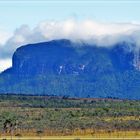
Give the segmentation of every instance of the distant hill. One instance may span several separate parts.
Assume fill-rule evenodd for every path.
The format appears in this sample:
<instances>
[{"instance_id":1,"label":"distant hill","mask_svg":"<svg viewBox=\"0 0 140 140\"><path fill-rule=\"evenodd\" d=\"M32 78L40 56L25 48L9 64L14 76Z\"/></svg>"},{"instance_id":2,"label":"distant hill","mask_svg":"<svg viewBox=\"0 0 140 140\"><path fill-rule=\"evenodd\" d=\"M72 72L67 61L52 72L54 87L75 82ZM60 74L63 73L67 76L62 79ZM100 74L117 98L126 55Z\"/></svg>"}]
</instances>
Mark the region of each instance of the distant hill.
<instances>
[{"instance_id":1,"label":"distant hill","mask_svg":"<svg viewBox=\"0 0 140 140\"><path fill-rule=\"evenodd\" d=\"M12 59L13 63L12 67L6 70L0 74L0 93L7 94L5 93L12 94L10 93L21 94L46 95L68 96L73 97L97 97L104 98L108 97L121 98L136 99L140 99L140 59L139 52L136 45L125 42L121 42L111 47L98 46L94 45L90 45L86 43L74 43L68 40L63 39L61 40L55 40L48 42L33 44L26 45L21 47L17 49L13 55Z\"/></svg>"}]
</instances>

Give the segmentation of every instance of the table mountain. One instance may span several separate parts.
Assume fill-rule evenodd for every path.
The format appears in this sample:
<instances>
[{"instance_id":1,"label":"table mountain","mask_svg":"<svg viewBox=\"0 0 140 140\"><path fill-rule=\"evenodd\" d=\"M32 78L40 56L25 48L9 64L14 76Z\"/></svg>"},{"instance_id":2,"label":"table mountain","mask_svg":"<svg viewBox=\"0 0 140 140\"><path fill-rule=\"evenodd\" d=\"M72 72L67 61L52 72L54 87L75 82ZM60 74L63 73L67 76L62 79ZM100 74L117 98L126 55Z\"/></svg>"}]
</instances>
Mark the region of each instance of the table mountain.
<instances>
[{"instance_id":1,"label":"table mountain","mask_svg":"<svg viewBox=\"0 0 140 140\"><path fill-rule=\"evenodd\" d=\"M109 97L114 98L140 99L140 59L139 50L137 46L133 43L121 42L111 47L97 46L94 44L90 44L83 42L72 42L69 40L61 39L63 40L54 40L52 41L34 44L29 44L21 47L17 49L13 55L12 62L12 67L6 70L0 74L0 93L5 94L22 94L45 95L67 96L74 97L96 97L105 98Z\"/></svg>"}]
</instances>

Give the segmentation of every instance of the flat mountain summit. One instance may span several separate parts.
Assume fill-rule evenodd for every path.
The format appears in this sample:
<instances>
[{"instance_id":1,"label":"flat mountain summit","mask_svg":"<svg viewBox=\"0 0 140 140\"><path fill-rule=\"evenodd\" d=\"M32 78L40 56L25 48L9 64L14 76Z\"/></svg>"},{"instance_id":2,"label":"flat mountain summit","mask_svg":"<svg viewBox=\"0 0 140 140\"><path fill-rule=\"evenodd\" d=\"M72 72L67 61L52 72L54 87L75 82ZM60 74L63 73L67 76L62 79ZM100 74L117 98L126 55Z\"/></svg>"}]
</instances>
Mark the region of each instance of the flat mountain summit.
<instances>
[{"instance_id":1,"label":"flat mountain summit","mask_svg":"<svg viewBox=\"0 0 140 140\"><path fill-rule=\"evenodd\" d=\"M13 55L12 62L12 67L6 70L0 74L0 94L21 94L44 95L68 96L73 97L92 97L109 98L140 99L140 58L139 51L134 43L121 42L115 45L110 47L98 46L94 44L93 45L86 43L75 43L69 40L61 39L63 40L52 40L52 41L33 44L29 44L21 47L17 49Z\"/></svg>"}]
</instances>

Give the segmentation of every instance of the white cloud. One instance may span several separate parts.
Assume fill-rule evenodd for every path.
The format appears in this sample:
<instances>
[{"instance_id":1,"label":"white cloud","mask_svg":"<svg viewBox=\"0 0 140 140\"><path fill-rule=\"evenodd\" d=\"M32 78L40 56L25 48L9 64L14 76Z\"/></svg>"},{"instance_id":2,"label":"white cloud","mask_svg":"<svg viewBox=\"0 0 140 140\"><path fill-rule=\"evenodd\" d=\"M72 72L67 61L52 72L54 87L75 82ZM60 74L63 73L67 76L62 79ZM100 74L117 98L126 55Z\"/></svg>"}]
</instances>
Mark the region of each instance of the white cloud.
<instances>
[{"instance_id":1,"label":"white cloud","mask_svg":"<svg viewBox=\"0 0 140 140\"><path fill-rule=\"evenodd\" d=\"M8 68L12 66L12 60L10 59L0 59L0 72L1 72Z\"/></svg>"},{"instance_id":2,"label":"white cloud","mask_svg":"<svg viewBox=\"0 0 140 140\"><path fill-rule=\"evenodd\" d=\"M48 21L40 23L35 29L33 32L33 34L37 32L43 36L44 38L48 40L65 38L73 40L87 40L92 39L95 41L96 39L98 43L101 44L102 44L102 39L104 39L104 37L110 36L127 35L131 35L133 32L134 31L139 29L140 31L140 25L132 23L102 23L96 22L92 20L79 21L73 20L68 20L64 21L52 21L48 22Z\"/></svg>"},{"instance_id":3,"label":"white cloud","mask_svg":"<svg viewBox=\"0 0 140 140\"><path fill-rule=\"evenodd\" d=\"M129 41L136 42L139 47L140 45L140 23L135 22L129 23L110 23L96 22L92 20L85 20L81 21L70 19L69 20L59 21L45 21L38 24L35 28L31 29L30 29L28 25L23 25L17 29L15 31L11 37L9 38L6 33L0 33L0 44L4 44L0 47L0 59L4 59L5 57L6 61L5 62L12 57L13 52L20 46L23 45L30 43L34 43L38 42L47 41L55 39L63 39L61 38L69 39L73 41L78 41L80 40L96 44L100 46L105 46L107 47L121 41ZM3 62L0 61L0 66ZM4 64L8 66L9 63Z\"/></svg>"},{"instance_id":4,"label":"white cloud","mask_svg":"<svg viewBox=\"0 0 140 140\"><path fill-rule=\"evenodd\" d=\"M6 31L1 28L0 29L0 47L3 47L4 45L7 41L12 35L12 34Z\"/></svg>"}]
</instances>

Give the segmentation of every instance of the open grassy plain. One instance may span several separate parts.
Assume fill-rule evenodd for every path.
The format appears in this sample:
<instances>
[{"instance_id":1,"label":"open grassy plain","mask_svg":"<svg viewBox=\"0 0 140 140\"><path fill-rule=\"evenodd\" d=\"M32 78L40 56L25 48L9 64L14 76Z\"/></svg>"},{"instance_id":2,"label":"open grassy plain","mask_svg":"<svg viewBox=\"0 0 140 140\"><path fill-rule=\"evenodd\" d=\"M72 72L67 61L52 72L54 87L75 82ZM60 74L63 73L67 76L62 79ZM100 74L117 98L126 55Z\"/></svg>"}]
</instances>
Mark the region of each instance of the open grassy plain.
<instances>
[{"instance_id":1,"label":"open grassy plain","mask_svg":"<svg viewBox=\"0 0 140 140\"><path fill-rule=\"evenodd\" d=\"M131 139L140 139L140 101L134 100L105 99L91 99L86 98L82 99L78 99L65 97L45 96L40 96L6 95L0 95L0 135L1 139L58 139L76 139L74 140L83 139L119 139L117 138L124 139L124 138Z\"/></svg>"}]
</instances>

